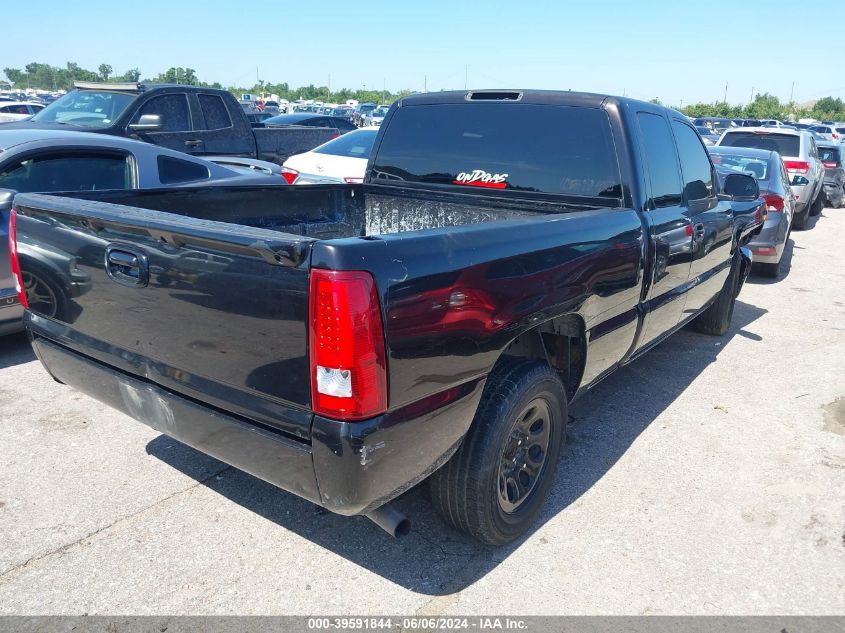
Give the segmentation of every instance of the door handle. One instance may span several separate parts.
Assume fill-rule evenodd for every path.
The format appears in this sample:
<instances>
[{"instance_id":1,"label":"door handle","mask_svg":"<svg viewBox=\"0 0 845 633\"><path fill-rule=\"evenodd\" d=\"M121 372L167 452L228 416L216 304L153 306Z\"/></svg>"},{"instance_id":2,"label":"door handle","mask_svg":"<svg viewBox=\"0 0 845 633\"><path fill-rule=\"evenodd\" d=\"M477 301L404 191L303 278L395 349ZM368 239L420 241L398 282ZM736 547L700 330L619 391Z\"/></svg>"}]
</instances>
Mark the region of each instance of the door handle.
<instances>
[{"instance_id":1,"label":"door handle","mask_svg":"<svg viewBox=\"0 0 845 633\"><path fill-rule=\"evenodd\" d=\"M146 286L149 280L147 257L142 252L122 246L112 245L107 247L105 255L105 266L108 276L118 283L131 287Z\"/></svg>"},{"instance_id":2,"label":"door handle","mask_svg":"<svg viewBox=\"0 0 845 633\"><path fill-rule=\"evenodd\" d=\"M202 140L187 140L186 139L185 144L186 147L195 148L199 147L202 143Z\"/></svg>"},{"instance_id":3,"label":"door handle","mask_svg":"<svg viewBox=\"0 0 845 633\"><path fill-rule=\"evenodd\" d=\"M705 233L705 225L702 223L698 223L693 226L693 239L696 241L700 241L704 239Z\"/></svg>"}]
</instances>

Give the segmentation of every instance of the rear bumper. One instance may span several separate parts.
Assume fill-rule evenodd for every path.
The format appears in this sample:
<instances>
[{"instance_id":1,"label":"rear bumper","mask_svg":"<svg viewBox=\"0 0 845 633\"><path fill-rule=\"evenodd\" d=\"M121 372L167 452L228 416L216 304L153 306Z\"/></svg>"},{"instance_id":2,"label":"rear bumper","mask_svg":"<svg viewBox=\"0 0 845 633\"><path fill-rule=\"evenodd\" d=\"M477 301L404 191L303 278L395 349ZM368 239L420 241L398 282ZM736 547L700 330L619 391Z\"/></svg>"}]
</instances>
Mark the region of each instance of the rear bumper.
<instances>
[{"instance_id":1,"label":"rear bumper","mask_svg":"<svg viewBox=\"0 0 845 633\"><path fill-rule=\"evenodd\" d=\"M4 293L0 293L0 336L4 336L10 334L22 331L24 327L22 318L24 310L17 298L17 295L11 295Z\"/></svg>"},{"instance_id":2,"label":"rear bumper","mask_svg":"<svg viewBox=\"0 0 845 633\"><path fill-rule=\"evenodd\" d=\"M754 262L765 263L777 263L781 259L789 233L788 219L781 213L771 213L761 232L750 241L747 246L753 254Z\"/></svg>"},{"instance_id":3,"label":"rear bumper","mask_svg":"<svg viewBox=\"0 0 845 633\"><path fill-rule=\"evenodd\" d=\"M484 381L477 380L393 412L363 422L345 423L314 416L311 443L293 438L274 429L211 407L68 349L45 338L31 335L34 351L54 378L144 423L154 429L224 462L337 513L346 515L363 514L388 502L426 477L447 460L458 447L472 420L481 397Z\"/></svg>"}]
</instances>

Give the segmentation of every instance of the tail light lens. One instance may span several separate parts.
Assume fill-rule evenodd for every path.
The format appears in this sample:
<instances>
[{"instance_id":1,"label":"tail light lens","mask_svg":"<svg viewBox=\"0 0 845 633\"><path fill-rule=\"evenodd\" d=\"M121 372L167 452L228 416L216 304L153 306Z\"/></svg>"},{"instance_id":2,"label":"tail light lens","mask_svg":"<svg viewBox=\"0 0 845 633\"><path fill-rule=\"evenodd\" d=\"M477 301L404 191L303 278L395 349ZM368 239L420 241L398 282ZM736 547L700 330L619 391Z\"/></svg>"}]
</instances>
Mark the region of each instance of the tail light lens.
<instances>
[{"instance_id":1,"label":"tail light lens","mask_svg":"<svg viewBox=\"0 0 845 633\"><path fill-rule=\"evenodd\" d=\"M827 169L835 169L837 166L836 162L823 162L824 167Z\"/></svg>"},{"instance_id":2,"label":"tail light lens","mask_svg":"<svg viewBox=\"0 0 845 633\"><path fill-rule=\"evenodd\" d=\"M809 163L804 161L784 161L784 165L787 171L792 171L800 173L807 173L809 170Z\"/></svg>"},{"instance_id":3,"label":"tail light lens","mask_svg":"<svg viewBox=\"0 0 845 633\"><path fill-rule=\"evenodd\" d=\"M363 271L335 271L312 269L310 281L310 364L312 388L312 404L314 412L333 419L349 421L365 419L381 414L387 409L387 380L383 328L376 286L370 273Z\"/></svg>"},{"instance_id":4,"label":"tail light lens","mask_svg":"<svg viewBox=\"0 0 845 633\"><path fill-rule=\"evenodd\" d=\"M766 203L767 211L772 212L782 212L784 209L784 200L781 196L774 194L767 194L763 196Z\"/></svg>"},{"instance_id":5,"label":"tail light lens","mask_svg":"<svg viewBox=\"0 0 845 633\"><path fill-rule=\"evenodd\" d=\"M299 175L298 171L288 167L282 166L281 171L281 175L286 181L290 185L294 184Z\"/></svg>"},{"instance_id":6,"label":"tail light lens","mask_svg":"<svg viewBox=\"0 0 845 633\"><path fill-rule=\"evenodd\" d=\"M16 211L13 207L10 214L9 233L9 247L12 272L15 278L16 291L21 305L25 308L29 307L24 289L17 247L16 230Z\"/></svg>"}]
</instances>

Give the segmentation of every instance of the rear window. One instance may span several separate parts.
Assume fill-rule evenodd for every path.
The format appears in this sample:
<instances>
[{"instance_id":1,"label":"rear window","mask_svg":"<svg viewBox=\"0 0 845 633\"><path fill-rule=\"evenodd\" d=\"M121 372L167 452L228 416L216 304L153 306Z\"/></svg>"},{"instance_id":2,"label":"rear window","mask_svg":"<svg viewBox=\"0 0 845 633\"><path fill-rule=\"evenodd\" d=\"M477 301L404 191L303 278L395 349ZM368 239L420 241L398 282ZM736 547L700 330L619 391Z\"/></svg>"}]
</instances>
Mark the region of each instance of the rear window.
<instances>
[{"instance_id":1,"label":"rear window","mask_svg":"<svg viewBox=\"0 0 845 633\"><path fill-rule=\"evenodd\" d=\"M800 136L772 133L728 132L724 137L719 144L724 146L753 148L776 151L782 156L789 157L800 156Z\"/></svg>"},{"instance_id":2,"label":"rear window","mask_svg":"<svg viewBox=\"0 0 845 633\"><path fill-rule=\"evenodd\" d=\"M409 106L397 109L391 120L389 132L383 136L372 170L372 179L424 184L451 185L466 188L485 188L518 193L534 193L621 198L621 179L607 114L601 109L579 107L494 103L475 103L470 105Z\"/></svg>"},{"instance_id":3,"label":"rear window","mask_svg":"<svg viewBox=\"0 0 845 633\"><path fill-rule=\"evenodd\" d=\"M750 173L755 176L758 180L768 180L769 176L769 164L767 160L730 154L725 154L711 153L711 159L719 172L724 173Z\"/></svg>"},{"instance_id":4,"label":"rear window","mask_svg":"<svg viewBox=\"0 0 845 633\"><path fill-rule=\"evenodd\" d=\"M377 133L375 130L371 131L354 131L333 140L313 150L316 153L348 157L367 159L371 152Z\"/></svg>"},{"instance_id":5,"label":"rear window","mask_svg":"<svg viewBox=\"0 0 845 633\"><path fill-rule=\"evenodd\" d=\"M840 152L837 148L819 147L818 149L820 160L824 163L826 167L833 166L841 166L841 159Z\"/></svg>"}]
</instances>

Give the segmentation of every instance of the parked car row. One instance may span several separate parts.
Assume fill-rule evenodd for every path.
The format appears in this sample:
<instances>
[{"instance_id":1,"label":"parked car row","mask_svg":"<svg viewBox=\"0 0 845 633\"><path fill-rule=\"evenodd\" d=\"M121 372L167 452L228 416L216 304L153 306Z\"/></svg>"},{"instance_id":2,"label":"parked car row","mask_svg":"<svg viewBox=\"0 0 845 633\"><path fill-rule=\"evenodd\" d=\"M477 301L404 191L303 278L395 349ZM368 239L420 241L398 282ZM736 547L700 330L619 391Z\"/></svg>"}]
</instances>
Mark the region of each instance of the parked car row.
<instances>
[{"instance_id":1,"label":"parked car row","mask_svg":"<svg viewBox=\"0 0 845 633\"><path fill-rule=\"evenodd\" d=\"M780 273L781 260L792 229L806 229L809 217L819 215L825 203L838 209L845 201L845 169L843 165L843 147L841 143L821 141L808 129L800 130L788 126L768 127L735 126L726 129L708 149L719 174L742 173L751 174L757 179L761 194L766 202L767 218L762 230L749 244L757 269L765 275L776 278Z\"/></svg>"}]
</instances>

